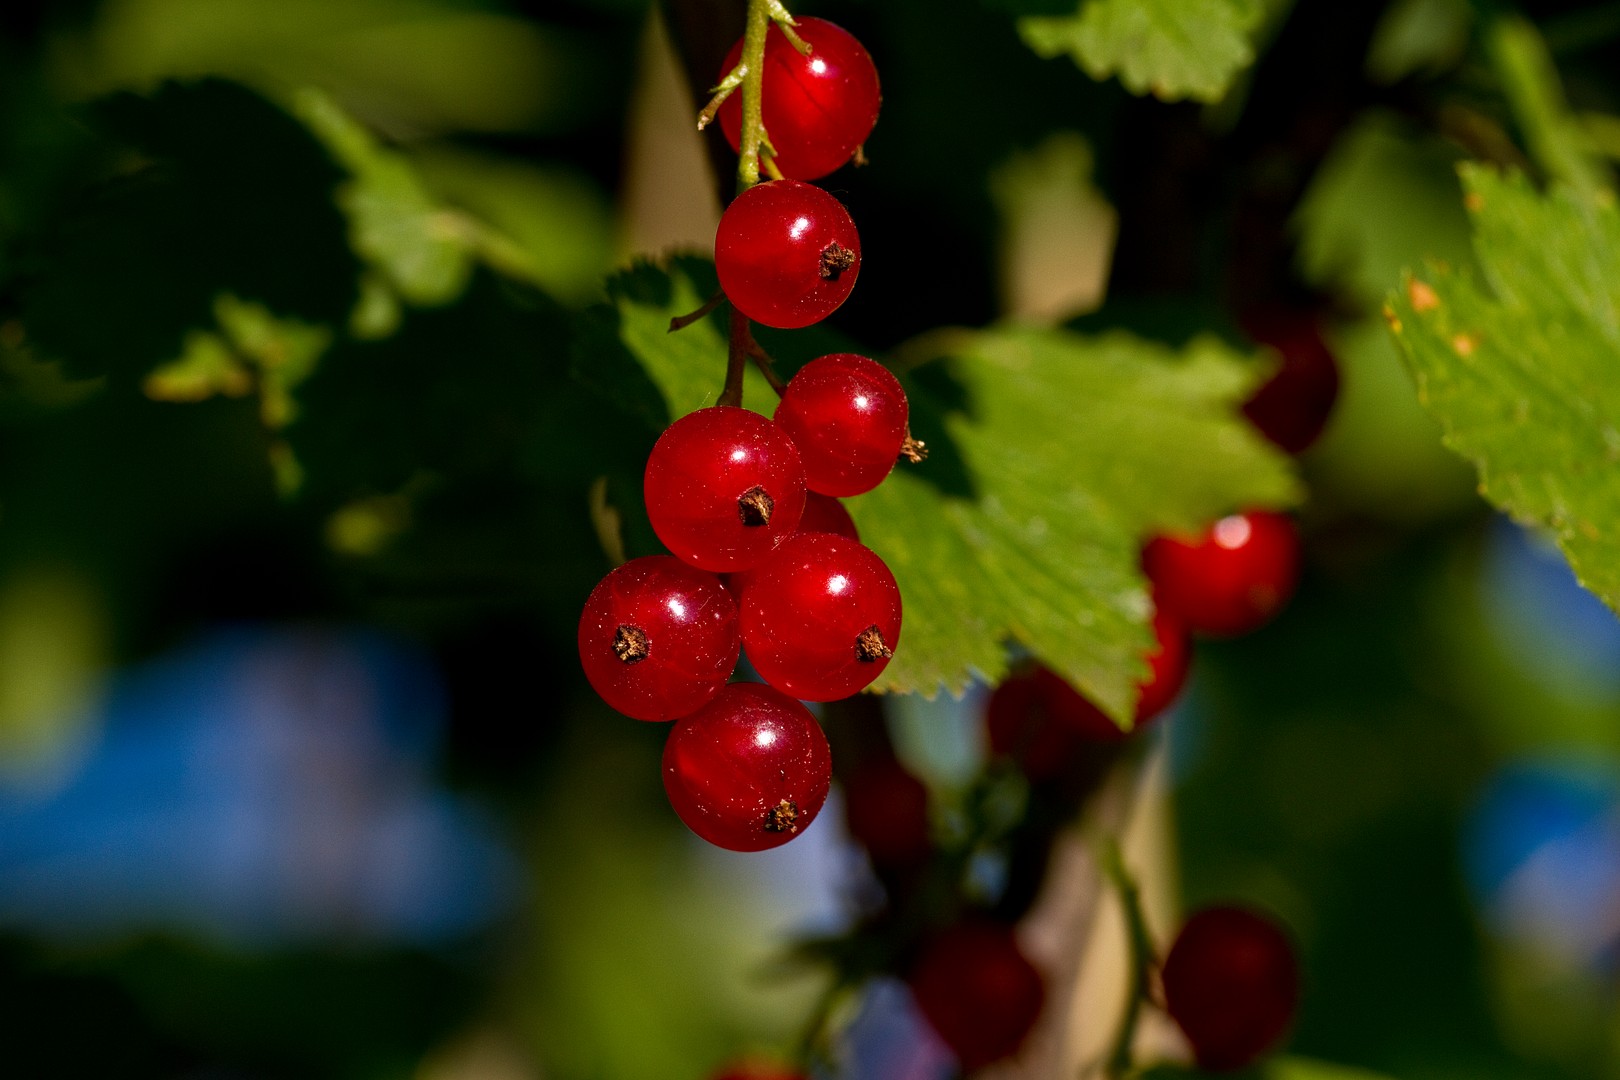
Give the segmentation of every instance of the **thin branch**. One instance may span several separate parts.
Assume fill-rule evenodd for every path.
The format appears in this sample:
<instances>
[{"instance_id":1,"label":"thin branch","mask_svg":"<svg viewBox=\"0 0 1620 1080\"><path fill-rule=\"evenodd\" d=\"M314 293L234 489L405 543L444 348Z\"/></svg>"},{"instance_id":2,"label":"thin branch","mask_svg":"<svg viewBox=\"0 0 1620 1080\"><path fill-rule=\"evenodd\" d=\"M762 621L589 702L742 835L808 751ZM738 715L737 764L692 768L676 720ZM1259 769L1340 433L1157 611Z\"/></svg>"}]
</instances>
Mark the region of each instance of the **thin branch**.
<instances>
[{"instance_id":1,"label":"thin branch","mask_svg":"<svg viewBox=\"0 0 1620 1080\"><path fill-rule=\"evenodd\" d=\"M702 319L714 311L726 298L723 291L718 290L698 308L691 312L671 318L668 329L671 333L685 328Z\"/></svg>"}]
</instances>

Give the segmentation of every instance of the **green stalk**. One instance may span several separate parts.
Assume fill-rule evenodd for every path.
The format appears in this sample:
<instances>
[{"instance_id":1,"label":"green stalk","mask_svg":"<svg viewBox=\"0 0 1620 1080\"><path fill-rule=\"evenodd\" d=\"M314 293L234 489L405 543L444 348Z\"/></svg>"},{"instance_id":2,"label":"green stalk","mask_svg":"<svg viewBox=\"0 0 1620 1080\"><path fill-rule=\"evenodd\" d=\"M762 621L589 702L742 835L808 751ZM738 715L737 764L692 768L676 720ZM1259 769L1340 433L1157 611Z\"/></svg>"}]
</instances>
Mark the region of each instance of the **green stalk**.
<instances>
[{"instance_id":1,"label":"green stalk","mask_svg":"<svg viewBox=\"0 0 1620 1080\"><path fill-rule=\"evenodd\" d=\"M739 154L738 177L738 193L756 185L760 181L759 156L763 135L762 104L763 64L767 31L771 22L772 6L769 0L749 0L741 61L745 73L740 91L742 96L742 123Z\"/></svg>"}]
</instances>

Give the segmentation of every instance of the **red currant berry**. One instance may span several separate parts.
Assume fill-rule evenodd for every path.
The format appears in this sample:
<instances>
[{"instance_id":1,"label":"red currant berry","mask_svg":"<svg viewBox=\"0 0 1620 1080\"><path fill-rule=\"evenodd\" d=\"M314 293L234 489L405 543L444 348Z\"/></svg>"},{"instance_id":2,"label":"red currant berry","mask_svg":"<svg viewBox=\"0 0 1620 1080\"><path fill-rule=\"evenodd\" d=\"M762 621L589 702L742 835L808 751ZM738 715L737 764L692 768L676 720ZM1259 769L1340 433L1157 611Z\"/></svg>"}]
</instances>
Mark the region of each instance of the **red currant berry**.
<instances>
[{"instance_id":1,"label":"red currant berry","mask_svg":"<svg viewBox=\"0 0 1620 1080\"><path fill-rule=\"evenodd\" d=\"M827 533L800 533L786 540L753 574L743 594L740 628L749 659L761 676L773 686L800 699L822 701L842 699L863 689L883 671L898 644L901 624L901 598L892 574L877 555L855 541Z\"/></svg>"},{"instance_id":2,"label":"red currant berry","mask_svg":"<svg viewBox=\"0 0 1620 1080\"><path fill-rule=\"evenodd\" d=\"M864 763L850 777L843 787L846 821L851 835L866 849L874 865L881 867L899 867L915 865L927 859L932 849L927 787L892 757L883 756Z\"/></svg>"},{"instance_id":3,"label":"red currant berry","mask_svg":"<svg viewBox=\"0 0 1620 1080\"><path fill-rule=\"evenodd\" d=\"M838 353L812 359L791 378L774 417L795 441L805 464L807 488L831 496L854 496L873 489L889 474L900 454L908 428L907 398L897 379L882 364L856 354Z\"/></svg>"},{"instance_id":4,"label":"red currant berry","mask_svg":"<svg viewBox=\"0 0 1620 1080\"><path fill-rule=\"evenodd\" d=\"M1192 651L1188 632L1180 619L1160 605L1156 609L1152 622L1157 648L1147 656L1150 672L1148 679L1139 685L1140 690L1135 715L1137 725L1146 724L1160 714L1176 699L1184 685L1190 668Z\"/></svg>"},{"instance_id":5,"label":"red currant berry","mask_svg":"<svg viewBox=\"0 0 1620 1080\"><path fill-rule=\"evenodd\" d=\"M688 414L675 422L661 436L649 456L643 483L647 514L660 540L679 558L704 570L722 571L745 569L764 559L780 541L797 531L806 499L799 451L783 430L767 418L741 408L711 407Z\"/></svg>"},{"instance_id":6,"label":"red currant berry","mask_svg":"<svg viewBox=\"0 0 1620 1080\"><path fill-rule=\"evenodd\" d=\"M1130 736L1058 674L1038 665L1028 672L1008 679L992 693L986 708L986 727L992 752L1012 757L1031 780L1039 782L1053 779L1070 770L1085 744L1120 742ZM1174 618L1159 610L1152 621L1158 646L1148 656L1150 675L1140 686L1133 733L1152 721L1175 699L1185 681L1190 662L1190 649L1186 633Z\"/></svg>"},{"instance_id":7,"label":"red currant berry","mask_svg":"<svg viewBox=\"0 0 1620 1080\"><path fill-rule=\"evenodd\" d=\"M860 241L852 218L836 198L819 188L793 179L758 184L739 195L724 212L716 236L716 269L722 289L733 306L746 317L770 327L797 329L818 322L838 308L851 292L860 269Z\"/></svg>"},{"instance_id":8,"label":"red currant berry","mask_svg":"<svg viewBox=\"0 0 1620 1080\"><path fill-rule=\"evenodd\" d=\"M1143 565L1154 586L1159 604L1179 617L1193 631L1228 637L1249 632L1269 621L1294 593L1300 567L1300 545L1296 527L1287 515L1265 512L1251 512L1220 519L1198 536L1190 538L1158 537L1146 546Z\"/></svg>"},{"instance_id":9,"label":"red currant berry","mask_svg":"<svg viewBox=\"0 0 1620 1080\"><path fill-rule=\"evenodd\" d=\"M798 528L799 533L820 532L831 533L859 542L858 531L849 513L836 498L812 491L807 494L805 509Z\"/></svg>"},{"instance_id":10,"label":"red currant berry","mask_svg":"<svg viewBox=\"0 0 1620 1080\"><path fill-rule=\"evenodd\" d=\"M781 33L768 34L764 58L762 107L764 124L776 151L775 163L785 177L813 181L841 167L868 138L877 120L880 102L879 78L870 56L857 39L838 26L817 18L799 17L796 32L813 50L804 56ZM717 120L734 151L740 151L742 119L741 94L735 91L721 105ZM741 60L743 43L740 38L728 55L721 72L722 80Z\"/></svg>"},{"instance_id":11,"label":"red currant berry","mask_svg":"<svg viewBox=\"0 0 1620 1080\"><path fill-rule=\"evenodd\" d=\"M1058 687L1090 706L1057 675L1040 666L1030 671L1007 678L991 695L986 705L985 724L990 751L998 757L1010 757L1028 779L1039 784L1053 780L1073 770L1088 741L1109 741L1114 739L1099 732L1090 740L1075 726L1057 717L1068 697ZM1094 708L1090 709L1106 722L1106 717ZM1047 699L1057 697L1056 707Z\"/></svg>"},{"instance_id":12,"label":"red currant berry","mask_svg":"<svg viewBox=\"0 0 1620 1080\"><path fill-rule=\"evenodd\" d=\"M666 744L663 763L665 790L676 813L693 832L714 845L736 851L761 851L786 843L811 823L825 803L832 775L829 745L816 720L802 704L765 685L738 682L725 687L706 707L676 722Z\"/></svg>"},{"instance_id":13,"label":"red currant berry","mask_svg":"<svg viewBox=\"0 0 1620 1080\"><path fill-rule=\"evenodd\" d=\"M964 1071L971 1071L1015 1054L1038 1019L1046 995L1041 975L1019 949L1010 928L989 922L969 921L950 927L926 944L906 978L923 1016L956 1056Z\"/></svg>"},{"instance_id":14,"label":"red currant berry","mask_svg":"<svg viewBox=\"0 0 1620 1080\"><path fill-rule=\"evenodd\" d=\"M694 712L718 694L735 668L740 650L736 605L717 577L667 556L637 558L610 572L589 595L579 624L578 643L582 665L592 687L612 707L636 719L661 722Z\"/></svg>"},{"instance_id":15,"label":"red currant berry","mask_svg":"<svg viewBox=\"0 0 1620 1080\"><path fill-rule=\"evenodd\" d=\"M1186 921L1163 964L1162 978L1166 1007L1189 1040L1199 1065L1206 1070L1236 1069L1251 1063L1275 1044L1291 1024L1299 995L1295 955L1286 934L1268 918L1240 908L1217 907L1201 910Z\"/></svg>"},{"instance_id":16,"label":"red currant berry","mask_svg":"<svg viewBox=\"0 0 1620 1080\"><path fill-rule=\"evenodd\" d=\"M1276 310L1255 312L1244 320L1245 328L1256 341L1279 351L1282 361L1275 374L1254 393L1243 409L1250 422L1271 442L1289 453L1298 454L1311 445L1323 431L1338 396L1340 381L1338 365L1323 339L1314 315Z\"/></svg>"},{"instance_id":17,"label":"red currant berry","mask_svg":"<svg viewBox=\"0 0 1620 1080\"><path fill-rule=\"evenodd\" d=\"M835 534L859 542L859 535L851 517L838 500L813 492L808 492L797 533L824 532ZM752 576L752 571L741 571L727 575L725 583L734 596L740 598Z\"/></svg>"}]
</instances>

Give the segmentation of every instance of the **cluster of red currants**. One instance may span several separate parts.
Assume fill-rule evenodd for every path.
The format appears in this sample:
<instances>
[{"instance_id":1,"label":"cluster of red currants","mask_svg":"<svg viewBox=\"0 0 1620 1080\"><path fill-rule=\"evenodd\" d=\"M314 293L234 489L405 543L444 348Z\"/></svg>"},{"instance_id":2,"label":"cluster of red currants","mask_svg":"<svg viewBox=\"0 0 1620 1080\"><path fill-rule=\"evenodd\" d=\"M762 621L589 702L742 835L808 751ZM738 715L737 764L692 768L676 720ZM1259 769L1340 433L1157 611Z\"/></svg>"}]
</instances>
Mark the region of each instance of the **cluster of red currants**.
<instances>
[{"instance_id":1,"label":"cluster of red currants","mask_svg":"<svg viewBox=\"0 0 1620 1080\"><path fill-rule=\"evenodd\" d=\"M1278 513L1254 512L1221 519L1195 538L1155 538L1142 555L1158 603L1153 623L1157 641L1136 709L1137 725L1151 721L1172 703L1187 677L1192 632L1228 637L1254 630L1274 616L1292 594L1299 569L1299 542L1292 520ZM1244 1065L1278 1039L1293 1015L1294 962L1285 936L1268 921L1244 911L1224 908L1194 915L1178 938L1162 971L1166 1005L1206 1069ZM920 1012L969 1071L1016 1053L1038 1019L1045 997L1042 975L1021 949L1012 928L981 914L943 928L922 941L905 973ZM1105 714L1058 675L1038 666L1005 681L988 700L984 719L991 751L1014 762L1032 784L1048 787L1074 780L1097 749L1120 745L1128 738ZM928 788L889 753L864 762L845 783L845 812L850 833L866 850L881 879L901 889L934 854Z\"/></svg>"},{"instance_id":2,"label":"cluster of red currants","mask_svg":"<svg viewBox=\"0 0 1620 1080\"><path fill-rule=\"evenodd\" d=\"M1258 629L1276 615L1292 596L1300 573L1301 545L1293 519L1275 512L1253 511L1221 518L1193 537L1160 536L1145 545L1142 564L1152 586L1155 608L1152 624L1157 644L1147 657L1150 674L1140 685L1134 719L1138 728L1152 721L1174 701L1185 683L1191 660L1190 637L1195 633L1218 637L1236 637ZM1062 776L1085 745L1122 740L1127 737L1105 714L1058 675L1036 665L1006 680L991 696L984 717L991 751L1013 758L1031 780L1042 781Z\"/></svg>"},{"instance_id":3,"label":"cluster of red currants","mask_svg":"<svg viewBox=\"0 0 1620 1080\"><path fill-rule=\"evenodd\" d=\"M883 671L899 641L902 608L897 584L882 559L860 543L854 524L837 499L867 492L883 481L902 454L914 455L905 392L890 371L869 358L839 352L811 360L786 384L773 419L729 404L698 410L675 421L658 440L647 461L643 487L648 519L671 555L637 558L610 572L586 601L577 639L590 684L609 705L638 720L675 721L664 754L664 783L674 810L694 832L720 847L747 852L779 846L810 824L827 798L832 766L827 740L803 701L833 701L861 691ZM716 236L716 264L723 291L738 317L782 329L806 326L833 312L850 292L860 268L860 241L847 210L826 192L796 178L750 186L727 207ZM767 37L762 96L774 168L785 176L817 177L851 159L875 123L878 98L876 71L860 43L834 25L807 18L796 25L810 52L802 54L781 32ZM718 109L722 127L738 144L741 109L729 98ZM764 684L729 682L743 649ZM727 65L734 68L743 48L740 41Z\"/></svg>"}]
</instances>

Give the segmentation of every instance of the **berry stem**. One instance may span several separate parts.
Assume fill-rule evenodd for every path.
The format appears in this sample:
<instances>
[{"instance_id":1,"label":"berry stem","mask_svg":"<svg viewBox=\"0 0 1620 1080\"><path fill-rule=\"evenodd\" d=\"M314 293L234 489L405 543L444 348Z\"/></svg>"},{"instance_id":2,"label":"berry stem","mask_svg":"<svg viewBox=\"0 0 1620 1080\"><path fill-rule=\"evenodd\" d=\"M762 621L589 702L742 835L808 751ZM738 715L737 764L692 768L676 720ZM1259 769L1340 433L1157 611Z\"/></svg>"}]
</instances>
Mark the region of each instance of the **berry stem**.
<instances>
[{"instance_id":1,"label":"berry stem","mask_svg":"<svg viewBox=\"0 0 1620 1080\"><path fill-rule=\"evenodd\" d=\"M748 356L776 393L779 398L785 393L786 385L775 370L773 358L759 344L752 333L750 324L746 345Z\"/></svg>"},{"instance_id":2,"label":"berry stem","mask_svg":"<svg viewBox=\"0 0 1620 1080\"><path fill-rule=\"evenodd\" d=\"M714 121L722 104L743 82L746 72L745 66L739 62L712 91L712 97L700 113L696 127L701 131Z\"/></svg>"},{"instance_id":3,"label":"berry stem","mask_svg":"<svg viewBox=\"0 0 1620 1080\"><path fill-rule=\"evenodd\" d=\"M808 56L812 50L810 45L794 31L798 24L779 0L766 0L768 10L772 19L786 38L800 54Z\"/></svg>"},{"instance_id":4,"label":"berry stem","mask_svg":"<svg viewBox=\"0 0 1620 1080\"><path fill-rule=\"evenodd\" d=\"M685 328L707 316L726 300L726 296L722 290L718 290L698 308L691 312L671 318L668 329L671 333Z\"/></svg>"},{"instance_id":5,"label":"berry stem","mask_svg":"<svg viewBox=\"0 0 1620 1080\"><path fill-rule=\"evenodd\" d=\"M763 131L762 106L763 69L766 35L773 16L771 0L749 0L741 63L744 73L741 87L742 103L742 125L739 150L738 183L739 193L759 183L759 155Z\"/></svg>"},{"instance_id":6,"label":"berry stem","mask_svg":"<svg viewBox=\"0 0 1620 1080\"><path fill-rule=\"evenodd\" d=\"M749 347L752 341L751 322L733 306L730 312L730 332L725 387L716 402L718 406L740 407L743 399L743 380L750 354Z\"/></svg>"},{"instance_id":7,"label":"berry stem","mask_svg":"<svg viewBox=\"0 0 1620 1080\"><path fill-rule=\"evenodd\" d=\"M1138 884L1125 866L1117 839L1108 837L1099 853L1100 869L1118 891L1126 922L1129 950L1129 982L1126 1005L1106 1062L1105 1071L1109 1077L1126 1077L1132 1070L1132 1049L1142 1004L1152 998L1152 972L1157 963L1155 951L1142 909Z\"/></svg>"}]
</instances>

